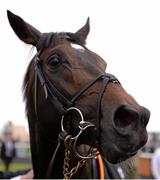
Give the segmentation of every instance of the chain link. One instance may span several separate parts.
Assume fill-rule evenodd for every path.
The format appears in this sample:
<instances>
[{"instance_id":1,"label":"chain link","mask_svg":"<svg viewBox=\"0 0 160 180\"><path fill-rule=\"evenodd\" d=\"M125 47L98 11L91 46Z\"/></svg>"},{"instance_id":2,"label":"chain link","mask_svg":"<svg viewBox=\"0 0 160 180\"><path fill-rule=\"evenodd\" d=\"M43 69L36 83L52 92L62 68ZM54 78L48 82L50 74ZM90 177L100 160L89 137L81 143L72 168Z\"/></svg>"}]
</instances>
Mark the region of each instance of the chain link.
<instances>
[{"instance_id":1,"label":"chain link","mask_svg":"<svg viewBox=\"0 0 160 180\"><path fill-rule=\"evenodd\" d=\"M84 163L85 165L86 160L85 159L81 159L77 164L77 165L70 170L69 169L69 163L70 157L69 159L70 151L71 150L65 149L65 156L64 160L63 171L64 179L70 179L73 175L77 173L80 168L83 167Z\"/></svg>"},{"instance_id":2,"label":"chain link","mask_svg":"<svg viewBox=\"0 0 160 180\"><path fill-rule=\"evenodd\" d=\"M65 154L63 168L63 173L64 179L69 179L75 174L79 171L79 169L83 167L87 160L88 159L82 159L79 161L78 161L77 165L70 169L70 165L69 164L71 152L73 152L73 141L75 140L71 139L71 135L70 135L66 136L66 137L64 141L65 149ZM88 150L88 155L87 155L88 157L93 154L97 154L97 156L99 152L98 152L96 148L90 147L89 152Z\"/></svg>"}]
</instances>

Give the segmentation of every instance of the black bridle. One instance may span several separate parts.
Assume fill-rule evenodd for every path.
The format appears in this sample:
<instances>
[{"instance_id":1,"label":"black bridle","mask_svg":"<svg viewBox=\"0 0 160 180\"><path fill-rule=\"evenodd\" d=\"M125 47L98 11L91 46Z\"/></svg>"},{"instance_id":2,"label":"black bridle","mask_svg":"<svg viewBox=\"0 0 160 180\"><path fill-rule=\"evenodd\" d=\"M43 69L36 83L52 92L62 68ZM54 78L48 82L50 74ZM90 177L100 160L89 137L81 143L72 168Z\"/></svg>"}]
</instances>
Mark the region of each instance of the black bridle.
<instances>
[{"instance_id":1,"label":"black bridle","mask_svg":"<svg viewBox=\"0 0 160 180\"><path fill-rule=\"evenodd\" d=\"M36 117L39 124L41 125L39 120L38 111L38 82L40 83L43 88L45 96L45 99L49 99L53 104L54 106L59 112L62 116L64 116L68 109L76 106L76 102L79 97L91 87L98 81L102 80L102 85L99 91L96 108L96 110L97 108L95 120L96 118L96 125L86 121L80 122L79 126L81 130L79 134L80 136L82 131L90 127L96 127L99 133L100 131L100 123L101 107L101 103L103 95L107 86L110 82L120 84L120 83L117 78L113 75L108 73L101 74L97 76L94 80L90 81L88 84L84 85L84 87L77 91L71 99L66 98L54 84L52 84L43 71L41 65L39 58L39 54L38 52L34 59L35 73L35 93L34 97L35 109ZM51 171L51 169L54 162L54 159L58 150L60 143L58 143L57 147L54 153L49 166L48 171L48 178ZM77 140L80 137L77 137L76 142ZM62 127L62 131L64 130ZM81 157L83 156L78 156Z\"/></svg>"}]
</instances>

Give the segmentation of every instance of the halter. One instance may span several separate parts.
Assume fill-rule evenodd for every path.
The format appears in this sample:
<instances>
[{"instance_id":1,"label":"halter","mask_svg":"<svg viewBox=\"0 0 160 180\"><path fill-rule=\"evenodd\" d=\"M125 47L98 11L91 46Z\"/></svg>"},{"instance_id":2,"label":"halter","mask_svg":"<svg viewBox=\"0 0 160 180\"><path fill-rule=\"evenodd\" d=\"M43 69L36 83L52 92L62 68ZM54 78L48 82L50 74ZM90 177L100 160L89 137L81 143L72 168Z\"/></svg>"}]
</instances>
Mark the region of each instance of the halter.
<instances>
[{"instance_id":1,"label":"halter","mask_svg":"<svg viewBox=\"0 0 160 180\"><path fill-rule=\"evenodd\" d=\"M120 84L120 83L114 75L107 73L101 74L99 75L94 79L88 83L84 85L84 87L79 90L75 93L71 99L69 99L63 95L57 87L53 84L52 84L43 71L39 59L39 54L41 53L37 53L34 60L35 72L35 91L34 100L36 117L39 124L41 125L39 120L38 111L38 82L41 82L40 83L43 88L45 96L45 99L49 99L54 105L54 106L59 112L62 116L61 122L61 126L62 132L66 132L66 130L64 126L64 119L66 112L77 111L80 116L81 120L79 123L79 130L78 134L70 139L74 140L73 147L75 153L79 158L84 159L93 158L98 155L97 154L89 157L80 155L76 150L77 142L82 133L87 129L91 128L96 127L98 133L99 132L100 132L100 125L101 107L101 103L103 95L107 86L110 82L118 84ZM92 124L91 122L85 121L83 115L79 109L77 109L75 104L78 98L98 81L99 81L102 80L102 85L99 91L96 108L97 109L96 114L96 124ZM58 151L60 147L60 140L54 153L50 162L50 164L48 170L48 178L51 171L53 163L54 165L54 160ZM99 142L100 140L100 133L99 134ZM100 159L99 155L97 159Z\"/></svg>"}]
</instances>

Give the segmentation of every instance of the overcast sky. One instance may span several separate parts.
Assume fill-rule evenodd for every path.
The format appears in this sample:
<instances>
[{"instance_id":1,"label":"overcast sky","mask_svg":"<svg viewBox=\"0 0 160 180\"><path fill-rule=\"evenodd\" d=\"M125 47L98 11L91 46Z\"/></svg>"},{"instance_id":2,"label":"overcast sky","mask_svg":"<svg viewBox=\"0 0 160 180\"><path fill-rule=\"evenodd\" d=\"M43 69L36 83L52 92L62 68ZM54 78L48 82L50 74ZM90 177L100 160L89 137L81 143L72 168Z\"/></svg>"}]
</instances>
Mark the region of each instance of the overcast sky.
<instances>
[{"instance_id":1,"label":"overcast sky","mask_svg":"<svg viewBox=\"0 0 160 180\"><path fill-rule=\"evenodd\" d=\"M145 0L73 0L47 0L43 1L37 0L29 0L25 1L19 0L0 0L0 7L0 65L0 129L6 121L11 120L15 123L20 124L27 124L22 96L21 86L26 68L30 60L29 54L30 50L30 47L21 42L16 36L10 27L7 19L6 12L7 9L20 16L42 32L61 31L75 32L85 23L88 16L90 17L91 30L87 40L87 47L96 52L105 59L108 65L107 71L116 75L126 90L135 97L140 104L148 108L151 112L151 116L148 128L149 131L160 131L160 110L159 106L160 96L160 44L160 1L152 0L149 1Z\"/></svg>"}]
</instances>

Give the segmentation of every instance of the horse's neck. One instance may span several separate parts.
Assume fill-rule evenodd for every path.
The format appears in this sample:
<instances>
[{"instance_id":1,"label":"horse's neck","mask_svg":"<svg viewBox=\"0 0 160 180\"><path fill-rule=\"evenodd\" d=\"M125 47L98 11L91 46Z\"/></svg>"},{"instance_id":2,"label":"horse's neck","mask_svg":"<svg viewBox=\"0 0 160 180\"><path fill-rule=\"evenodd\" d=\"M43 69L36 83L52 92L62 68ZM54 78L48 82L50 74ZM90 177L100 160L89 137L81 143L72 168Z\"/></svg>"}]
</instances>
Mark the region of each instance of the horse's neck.
<instances>
[{"instance_id":1,"label":"horse's neck","mask_svg":"<svg viewBox=\"0 0 160 180\"><path fill-rule=\"evenodd\" d=\"M41 130L38 124L37 123L33 123L33 121L29 121L30 139L31 149L32 161L34 172L34 177L37 178L45 178L49 162L56 147L56 143L52 143L49 139L47 139L43 132Z\"/></svg>"}]
</instances>

